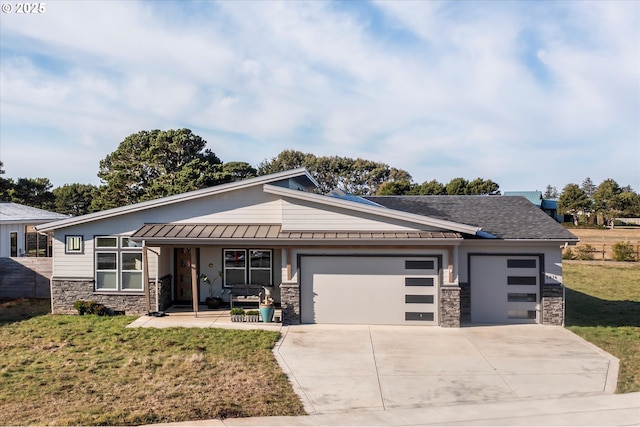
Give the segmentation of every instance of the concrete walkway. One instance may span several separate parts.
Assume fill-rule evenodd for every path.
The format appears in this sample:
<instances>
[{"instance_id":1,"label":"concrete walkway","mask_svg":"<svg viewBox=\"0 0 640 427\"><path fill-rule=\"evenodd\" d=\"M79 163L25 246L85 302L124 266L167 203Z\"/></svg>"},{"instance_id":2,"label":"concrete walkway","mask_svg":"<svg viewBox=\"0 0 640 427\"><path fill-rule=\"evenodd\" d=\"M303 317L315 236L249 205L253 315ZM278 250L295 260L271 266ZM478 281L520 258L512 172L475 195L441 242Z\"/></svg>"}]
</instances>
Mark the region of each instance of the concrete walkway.
<instances>
[{"instance_id":1,"label":"concrete walkway","mask_svg":"<svg viewBox=\"0 0 640 427\"><path fill-rule=\"evenodd\" d=\"M299 417L274 417L192 421L172 425L253 426L268 425L324 426L347 425L394 426L427 425L597 425L640 426L640 393L614 395L618 369L617 359L563 328L535 325L486 326L455 329L428 327L345 325L318 325L284 326L279 324L233 323L224 314L208 313L195 318L192 313L174 313L162 318L142 317L129 326L154 327L185 326L281 330L282 336L274 349L274 354L302 401L309 416Z\"/></svg>"}]
</instances>

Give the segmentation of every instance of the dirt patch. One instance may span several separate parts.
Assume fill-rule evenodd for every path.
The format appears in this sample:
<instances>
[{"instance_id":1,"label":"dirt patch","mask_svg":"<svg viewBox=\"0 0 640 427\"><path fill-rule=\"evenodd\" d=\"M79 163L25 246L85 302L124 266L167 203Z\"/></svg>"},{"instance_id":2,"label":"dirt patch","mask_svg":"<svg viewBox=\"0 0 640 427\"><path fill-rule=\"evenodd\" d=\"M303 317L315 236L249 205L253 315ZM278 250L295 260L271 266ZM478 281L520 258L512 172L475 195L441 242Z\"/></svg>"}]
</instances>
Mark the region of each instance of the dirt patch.
<instances>
[{"instance_id":1,"label":"dirt patch","mask_svg":"<svg viewBox=\"0 0 640 427\"><path fill-rule=\"evenodd\" d=\"M613 260L612 247L614 243L621 242L629 242L636 248L640 248L640 227L617 227L612 229L591 229L569 228L570 232L580 239L577 246L583 246L590 245L595 248L594 260Z\"/></svg>"}]
</instances>

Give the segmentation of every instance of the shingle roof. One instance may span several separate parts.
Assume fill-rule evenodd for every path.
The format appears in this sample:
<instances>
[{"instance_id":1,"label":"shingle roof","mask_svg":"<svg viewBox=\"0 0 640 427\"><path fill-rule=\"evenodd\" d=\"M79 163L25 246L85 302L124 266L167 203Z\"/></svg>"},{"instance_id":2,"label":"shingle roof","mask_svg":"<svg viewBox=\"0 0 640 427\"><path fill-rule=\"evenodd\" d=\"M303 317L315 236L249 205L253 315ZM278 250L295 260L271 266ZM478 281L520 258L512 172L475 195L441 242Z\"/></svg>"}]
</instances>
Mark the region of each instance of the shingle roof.
<instances>
[{"instance_id":1,"label":"shingle roof","mask_svg":"<svg viewBox=\"0 0 640 427\"><path fill-rule=\"evenodd\" d=\"M43 222L69 218L69 216L32 207L10 202L0 202L0 222L33 222L31 223L39 222Z\"/></svg>"},{"instance_id":2,"label":"shingle roof","mask_svg":"<svg viewBox=\"0 0 640 427\"><path fill-rule=\"evenodd\" d=\"M501 239L527 239L560 240L574 241L578 239L561 225L523 197L479 196L369 196L365 198L388 208L455 222L481 227L483 231L490 233Z\"/></svg>"}]
</instances>

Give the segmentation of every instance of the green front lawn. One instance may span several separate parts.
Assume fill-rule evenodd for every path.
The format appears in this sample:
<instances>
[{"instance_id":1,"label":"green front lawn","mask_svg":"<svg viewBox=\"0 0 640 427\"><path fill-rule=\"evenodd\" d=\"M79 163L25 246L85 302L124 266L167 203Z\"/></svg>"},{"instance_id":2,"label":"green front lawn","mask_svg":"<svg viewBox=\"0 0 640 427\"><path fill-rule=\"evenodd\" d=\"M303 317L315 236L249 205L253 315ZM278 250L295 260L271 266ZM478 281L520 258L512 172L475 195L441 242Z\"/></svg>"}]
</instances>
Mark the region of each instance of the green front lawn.
<instances>
[{"instance_id":1,"label":"green front lawn","mask_svg":"<svg viewBox=\"0 0 640 427\"><path fill-rule=\"evenodd\" d=\"M303 407L277 363L271 351L279 336L278 332L228 330L208 328L130 329L124 327L135 319L131 317L66 316L43 315L24 320L7 314L15 310L15 305L8 310L0 308L0 425L54 424L59 425L128 425L216 418L304 414Z\"/></svg>"},{"instance_id":2,"label":"green front lawn","mask_svg":"<svg viewBox=\"0 0 640 427\"><path fill-rule=\"evenodd\" d=\"M640 391L640 264L620 265L594 265L574 263L564 263L563 268L563 276L567 288L566 299L566 324L568 329L620 359L620 368L617 387L617 393L635 392Z\"/></svg>"}]
</instances>

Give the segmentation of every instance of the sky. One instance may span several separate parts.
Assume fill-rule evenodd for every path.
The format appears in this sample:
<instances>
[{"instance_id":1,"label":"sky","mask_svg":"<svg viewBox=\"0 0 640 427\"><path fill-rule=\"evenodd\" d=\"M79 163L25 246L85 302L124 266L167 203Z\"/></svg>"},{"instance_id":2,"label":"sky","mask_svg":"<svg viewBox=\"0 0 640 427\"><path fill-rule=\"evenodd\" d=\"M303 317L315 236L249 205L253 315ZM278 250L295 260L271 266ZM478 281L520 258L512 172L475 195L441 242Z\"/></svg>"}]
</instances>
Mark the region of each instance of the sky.
<instances>
[{"instance_id":1,"label":"sky","mask_svg":"<svg viewBox=\"0 0 640 427\"><path fill-rule=\"evenodd\" d=\"M446 183L456 177L492 179L504 191L545 190L548 184L560 189L589 177L596 185L608 178L640 192L640 2L636 1L244 1L43 1L37 13L18 13L18 2L2 0L0 18L0 161L4 162L5 178L46 177L56 187L69 183L101 184L97 174L100 160L114 151L126 137L142 130L188 128L206 140L210 149L224 162L241 161L255 166L289 148L321 156L340 156L378 161L409 172L417 184L434 179Z\"/></svg>"}]
</instances>

